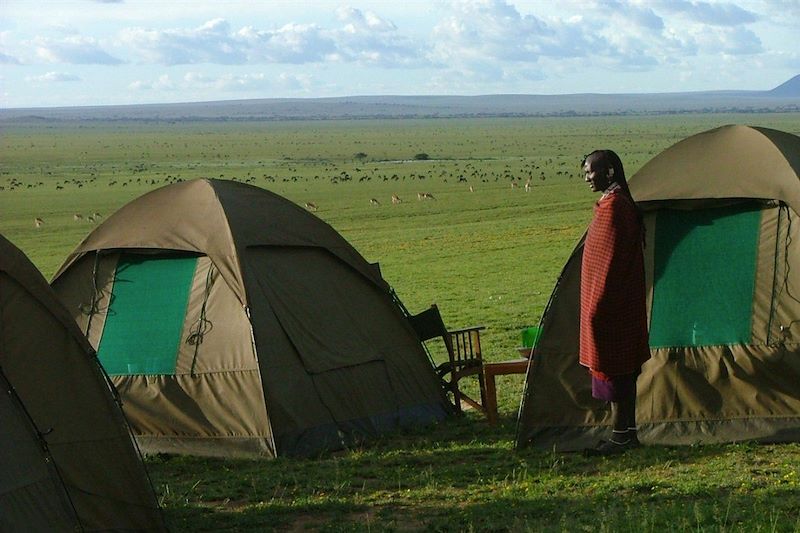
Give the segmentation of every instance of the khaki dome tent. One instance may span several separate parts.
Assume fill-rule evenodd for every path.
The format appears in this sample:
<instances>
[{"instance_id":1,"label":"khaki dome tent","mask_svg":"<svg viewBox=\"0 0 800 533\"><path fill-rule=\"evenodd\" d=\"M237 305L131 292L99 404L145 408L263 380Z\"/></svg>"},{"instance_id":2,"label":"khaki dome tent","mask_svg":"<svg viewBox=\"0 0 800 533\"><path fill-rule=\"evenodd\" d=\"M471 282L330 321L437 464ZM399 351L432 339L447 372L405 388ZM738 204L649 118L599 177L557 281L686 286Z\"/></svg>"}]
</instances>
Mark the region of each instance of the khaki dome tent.
<instances>
[{"instance_id":1,"label":"khaki dome tent","mask_svg":"<svg viewBox=\"0 0 800 533\"><path fill-rule=\"evenodd\" d=\"M647 244L645 252L651 355L638 380L637 418L642 440L653 445L727 442L741 440L800 441L800 216L800 137L766 128L726 126L689 137L656 156L629 180L631 192L644 213ZM609 432L610 414L602 403L592 398L589 374L578 362L578 344L581 241L565 265L541 321L542 332L529 368L518 423L517 445L572 450L593 446Z\"/></svg>"},{"instance_id":2,"label":"khaki dome tent","mask_svg":"<svg viewBox=\"0 0 800 533\"><path fill-rule=\"evenodd\" d=\"M446 415L447 401L425 353L378 270L364 260L332 227L288 200L260 188L231 181L199 179L162 187L127 204L93 231L69 257L53 280L53 287L76 318L123 397L124 408L143 451L222 456L309 455L399 427L441 420Z\"/></svg>"},{"instance_id":3,"label":"khaki dome tent","mask_svg":"<svg viewBox=\"0 0 800 533\"><path fill-rule=\"evenodd\" d=\"M153 491L121 409L93 351L41 275L19 249L0 236L0 531L161 531L164 526Z\"/></svg>"}]
</instances>

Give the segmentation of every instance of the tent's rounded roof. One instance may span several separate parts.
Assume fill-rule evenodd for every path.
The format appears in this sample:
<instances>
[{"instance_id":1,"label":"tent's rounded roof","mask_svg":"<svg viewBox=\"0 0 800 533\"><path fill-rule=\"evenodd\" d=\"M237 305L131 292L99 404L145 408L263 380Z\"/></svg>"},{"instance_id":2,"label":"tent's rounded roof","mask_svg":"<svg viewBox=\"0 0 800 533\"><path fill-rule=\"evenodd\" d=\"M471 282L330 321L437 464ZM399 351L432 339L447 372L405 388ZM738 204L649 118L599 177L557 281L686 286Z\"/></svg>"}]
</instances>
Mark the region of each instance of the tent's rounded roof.
<instances>
[{"instance_id":1,"label":"tent's rounded roof","mask_svg":"<svg viewBox=\"0 0 800 533\"><path fill-rule=\"evenodd\" d=\"M55 277L59 277L69 266L87 252L117 249L163 249L201 253L210 257L242 303L246 302L239 253L249 246L301 246L325 248L377 284L384 284L364 258L332 227L314 215L279 195L258 187L234 181L210 179L196 179L166 186L147 193L122 207L91 232L66 260Z\"/></svg>"},{"instance_id":2,"label":"tent's rounded roof","mask_svg":"<svg viewBox=\"0 0 800 533\"><path fill-rule=\"evenodd\" d=\"M800 137L773 129L738 125L727 125L691 136L666 149L643 166L629 181L631 192L637 202L672 200L724 199L731 198L753 198L783 201L800 213Z\"/></svg>"},{"instance_id":3,"label":"tent's rounded roof","mask_svg":"<svg viewBox=\"0 0 800 533\"><path fill-rule=\"evenodd\" d=\"M22 287L60 323L76 343L80 344L89 353L92 349L88 342L80 331L72 318L63 307L39 271L22 251L4 237L0 235L0 272L13 280Z\"/></svg>"}]
</instances>

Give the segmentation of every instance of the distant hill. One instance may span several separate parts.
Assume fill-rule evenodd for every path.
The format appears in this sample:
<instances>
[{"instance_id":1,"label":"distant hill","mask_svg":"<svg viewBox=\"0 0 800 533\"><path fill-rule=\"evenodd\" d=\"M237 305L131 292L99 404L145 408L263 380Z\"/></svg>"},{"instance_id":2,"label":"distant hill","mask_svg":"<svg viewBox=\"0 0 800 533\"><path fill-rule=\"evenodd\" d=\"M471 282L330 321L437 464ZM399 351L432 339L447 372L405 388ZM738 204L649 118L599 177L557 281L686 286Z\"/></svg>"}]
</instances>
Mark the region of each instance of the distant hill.
<instances>
[{"instance_id":1,"label":"distant hill","mask_svg":"<svg viewBox=\"0 0 800 533\"><path fill-rule=\"evenodd\" d=\"M799 74L768 92L771 96L785 97L800 97L800 74Z\"/></svg>"},{"instance_id":2,"label":"distant hill","mask_svg":"<svg viewBox=\"0 0 800 533\"><path fill-rule=\"evenodd\" d=\"M591 116L674 114L708 112L800 112L800 75L769 91L722 91L646 94L504 95L464 96L364 96L298 99L261 99L173 104L21 109L0 109L0 122L61 121L89 120L106 121L207 121L365 119L373 118L388 119L417 118Z\"/></svg>"}]
</instances>

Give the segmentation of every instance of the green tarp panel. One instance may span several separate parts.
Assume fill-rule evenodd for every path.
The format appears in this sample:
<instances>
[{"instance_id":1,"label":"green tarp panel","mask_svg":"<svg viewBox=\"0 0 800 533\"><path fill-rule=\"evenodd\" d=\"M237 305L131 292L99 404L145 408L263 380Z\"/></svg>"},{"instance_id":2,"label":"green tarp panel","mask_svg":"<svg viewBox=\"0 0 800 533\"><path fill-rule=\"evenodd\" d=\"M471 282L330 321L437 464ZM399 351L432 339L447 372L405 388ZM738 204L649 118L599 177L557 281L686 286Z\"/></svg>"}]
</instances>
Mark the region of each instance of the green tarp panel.
<instances>
[{"instance_id":1,"label":"green tarp panel","mask_svg":"<svg viewBox=\"0 0 800 533\"><path fill-rule=\"evenodd\" d=\"M654 287L650 331L650 345L654 348L677 346L700 346L749 343L751 338L752 308L761 213L757 205L749 203L713 209L683 210L664 209L657 213L655 239Z\"/></svg>"},{"instance_id":2,"label":"green tarp panel","mask_svg":"<svg viewBox=\"0 0 800 533\"><path fill-rule=\"evenodd\" d=\"M196 256L157 256L124 254L120 257L116 270L113 285L113 292L98 350L100 361L110 375L148 374L174 374L183 325L197 260Z\"/></svg>"}]
</instances>

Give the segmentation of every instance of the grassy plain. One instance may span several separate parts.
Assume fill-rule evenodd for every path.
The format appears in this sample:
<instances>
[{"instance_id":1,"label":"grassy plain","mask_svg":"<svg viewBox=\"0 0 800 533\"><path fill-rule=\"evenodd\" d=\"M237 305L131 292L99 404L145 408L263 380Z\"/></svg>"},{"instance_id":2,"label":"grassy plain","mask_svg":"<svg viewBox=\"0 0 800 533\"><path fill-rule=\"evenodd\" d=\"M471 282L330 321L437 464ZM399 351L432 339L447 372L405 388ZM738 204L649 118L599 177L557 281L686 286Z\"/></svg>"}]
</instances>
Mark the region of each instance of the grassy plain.
<instances>
[{"instance_id":1,"label":"grassy plain","mask_svg":"<svg viewBox=\"0 0 800 533\"><path fill-rule=\"evenodd\" d=\"M106 215L144 192L179 179L207 177L248 181L300 203L315 202L319 216L345 236L370 261L380 261L384 275L413 312L437 301L449 326L487 325L484 348L489 361L513 357L520 329L537 323L563 263L587 225L595 197L578 176L580 157L596 148L609 147L621 154L629 176L664 148L693 133L731 122L760 125L800 134L800 114L761 114L529 119L461 119L276 122L7 122L0 125L0 232L27 253L48 278L70 251L93 227L88 215ZM294 529L357 530L433 530L800 531L800 445L758 446L744 444L673 449L646 448L612 461L513 449L514 423L522 386L522 377L510 376L498 380L501 424L491 429L474 413L430 429L389 437L357 449L308 460L242 461L168 457L149 458L148 465L171 526L177 531ZM420 191L432 194L436 200L417 201ZM413 160L418 153L429 154L429 160ZM404 201L394 206L392 193Z\"/></svg>"}]
</instances>

